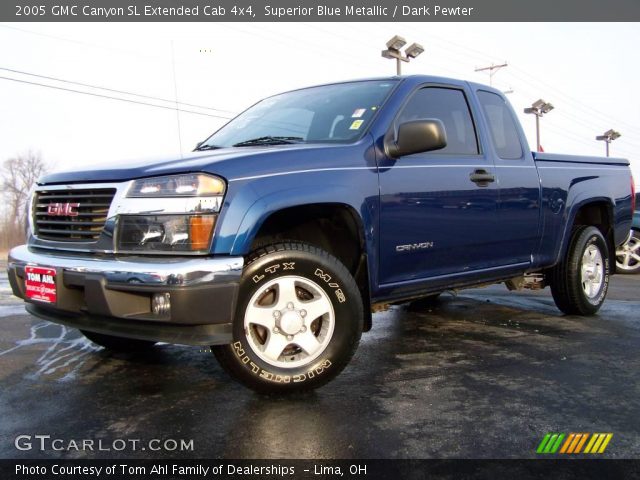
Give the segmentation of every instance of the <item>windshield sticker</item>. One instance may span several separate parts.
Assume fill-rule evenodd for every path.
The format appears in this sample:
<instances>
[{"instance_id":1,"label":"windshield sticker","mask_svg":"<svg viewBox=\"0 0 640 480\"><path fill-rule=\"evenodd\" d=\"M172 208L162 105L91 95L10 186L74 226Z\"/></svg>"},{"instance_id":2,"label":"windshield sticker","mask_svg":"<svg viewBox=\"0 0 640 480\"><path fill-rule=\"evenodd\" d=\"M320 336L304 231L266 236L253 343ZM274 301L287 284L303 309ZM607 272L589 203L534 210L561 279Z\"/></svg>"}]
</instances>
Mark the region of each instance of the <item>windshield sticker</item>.
<instances>
[{"instance_id":1,"label":"windshield sticker","mask_svg":"<svg viewBox=\"0 0 640 480\"><path fill-rule=\"evenodd\" d=\"M367 109L362 108L359 108L354 111L352 115L352 118L360 118L365 114L366 110Z\"/></svg>"},{"instance_id":2,"label":"windshield sticker","mask_svg":"<svg viewBox=\"0 0 640 480\"><path fill-rule=\"evenodd\" d=\"M364 120L356 120L351 124L350 129L351 130L358 130L364 122Z\"/></svg>"}]
</instances>

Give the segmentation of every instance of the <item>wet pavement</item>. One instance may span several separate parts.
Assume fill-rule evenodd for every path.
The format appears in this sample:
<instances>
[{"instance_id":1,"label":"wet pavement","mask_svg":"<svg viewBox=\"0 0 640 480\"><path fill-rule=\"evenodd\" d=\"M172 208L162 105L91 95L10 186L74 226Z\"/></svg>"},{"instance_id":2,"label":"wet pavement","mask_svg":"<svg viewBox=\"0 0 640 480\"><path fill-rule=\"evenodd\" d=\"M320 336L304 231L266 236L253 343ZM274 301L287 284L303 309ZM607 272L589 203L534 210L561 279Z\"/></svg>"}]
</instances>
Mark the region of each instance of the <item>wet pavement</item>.
<instances>
[{"instance_id":1,"label":"wet pavement","mask_svg":"<svg viewBox=\"0 0 640 480\"><path fill-rule=\"evenodd\" d=\"M612 432L614 436L604 456L611 458L640 458L640 382L640 276L615 276L612 282L609 299L598 317L561 317L548 292L509 293L503 286L461 292L457 297L445 293L434 306L402 306L374 316L374 330L364 335L359 350L348 368L334 381L313 394L282 398L261 397L236 384L220 369L211 353L196 347L161 345L140 356L110 353L84 339L79 332L39 320L24 313L19 303L11 297L4 274L0 279L0 458L477 458L534 458L536 446L547 432ZM116 439L140 439L139 447L152 439L193 441L192 451L143 450L41 451L35 441L32 450L17 450L14 445L15 436L44 434L68 442L92 439L110 449Z\"/></svg>"}]
</instances>

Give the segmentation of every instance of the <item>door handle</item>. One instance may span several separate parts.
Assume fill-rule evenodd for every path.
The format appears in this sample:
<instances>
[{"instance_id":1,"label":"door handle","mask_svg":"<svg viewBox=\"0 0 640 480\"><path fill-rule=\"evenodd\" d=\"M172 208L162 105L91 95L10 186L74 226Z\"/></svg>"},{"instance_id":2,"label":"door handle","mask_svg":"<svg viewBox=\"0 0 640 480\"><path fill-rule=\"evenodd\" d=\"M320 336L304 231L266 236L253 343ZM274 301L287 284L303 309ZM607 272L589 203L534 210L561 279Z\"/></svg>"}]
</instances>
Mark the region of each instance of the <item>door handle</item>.
<instances>
[{"instance_id":1,"label":"door handle","mask_svg":"<svg viewBox=\"0 0 640 480\"><path fill-rule=\"evenodd\" d=\"M475 169L470 175L470 181L476 183L480 187L486 187L490 183L495 182L495 176L483 169Z\"/></svg>"}]
</instances>

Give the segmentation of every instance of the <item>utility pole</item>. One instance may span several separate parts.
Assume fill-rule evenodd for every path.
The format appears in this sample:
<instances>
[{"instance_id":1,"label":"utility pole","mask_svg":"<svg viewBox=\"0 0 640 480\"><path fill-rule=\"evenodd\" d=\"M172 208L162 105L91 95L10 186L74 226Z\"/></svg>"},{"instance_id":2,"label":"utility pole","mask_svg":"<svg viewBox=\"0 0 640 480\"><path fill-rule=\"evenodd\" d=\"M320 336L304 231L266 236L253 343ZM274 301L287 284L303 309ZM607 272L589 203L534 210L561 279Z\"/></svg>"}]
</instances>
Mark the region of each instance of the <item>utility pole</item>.
<instances>
[{"instance_id":1,"label":"utility pole","mask_svg":"<svg viewBox=\"0 0 640 480\"><path fill-rule=\"evenodd\" d=\"M602 135L596 136L596 140L600 141L604 141L606 145L606 157L610 157L610 143L620 137L621 135L620 133L612 129L607 131Z\"/></svg>"},{"instance_id":2,"label":"utility pole","mask_svg":"<svg viewBox=\"0 0 640 480\"><path fill-rule=\"evenodd\" d=\"M490 86L493 86L492 81L493 77L497 72L500 69L508 66L507 62L505 60L505 63L497 65L496 65L492 63L490 66L477 68L476 67L475 72L489 71Z\"/></svg>"},{"instance_id":3,"label":"utility pole","mask_svg":"<svg viewBox=\"0 0 640 480\"><path fill-rule=\"evenodd\" d=\"M396 73L399 77L401 74L401 62L408 62L413 58L415 58L425 51L424 49L420 44L414 43L405 49L405 55L399 50L407 43L405 39L398 35L396 35L386 43L387 49L382 51L382 57L396 60Z\"/></svg>"}]
</instances>

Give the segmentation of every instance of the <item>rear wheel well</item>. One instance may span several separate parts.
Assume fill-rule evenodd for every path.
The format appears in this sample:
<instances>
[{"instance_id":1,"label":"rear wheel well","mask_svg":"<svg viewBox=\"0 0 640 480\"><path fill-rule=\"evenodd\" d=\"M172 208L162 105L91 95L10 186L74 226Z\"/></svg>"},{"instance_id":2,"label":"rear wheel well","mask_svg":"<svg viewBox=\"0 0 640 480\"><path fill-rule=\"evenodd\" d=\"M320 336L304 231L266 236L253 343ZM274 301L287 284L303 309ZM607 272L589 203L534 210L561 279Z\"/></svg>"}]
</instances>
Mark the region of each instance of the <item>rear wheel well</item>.
<instances>
[{"instance_id":1,"label":"rear wheel well","mask_svg":"<svg viewBox=\"0 0 640 480\"><path fill-rule=\"evenodd\" d=\"M615 258L615 247L613 225L613 216L612 207L606 202L602 201L600 202L595 202L584 205L578 210L573 223L572 229L578 226L593 226L599 229L606 240L609 250L610 258ZM615 262L612 268L615 269Z\"/></svg>"},{"instance_id":2,"label":"rear wheel well","mask_svg":"<svg viewBox=\"0 0 640 480\"><path fill-rule=\"evenodd\" d=\"M371 329L371 316L368 266L365 245L364 230L360 217L353 208L347 205L334 203L327 204L310 204L286 208L272 213L262 224L251 245L251 251L266 245L290 240L302 242L321 248L337 258L343 263L355 279L362 297L365 316L364 332Z\"/></svg>"},{"instance_id":3,"label":"rear wheel well","mask_svg":"<svg viewBox=\"0 0 640 480\"><path fill-rule=\"evenodd\" d=\"M609 204L605 202L595 202L581 206L574 219L574 226L583 225L598 227L605 236L611 229L611 208Z\"/></svg>"}]
</instances>

